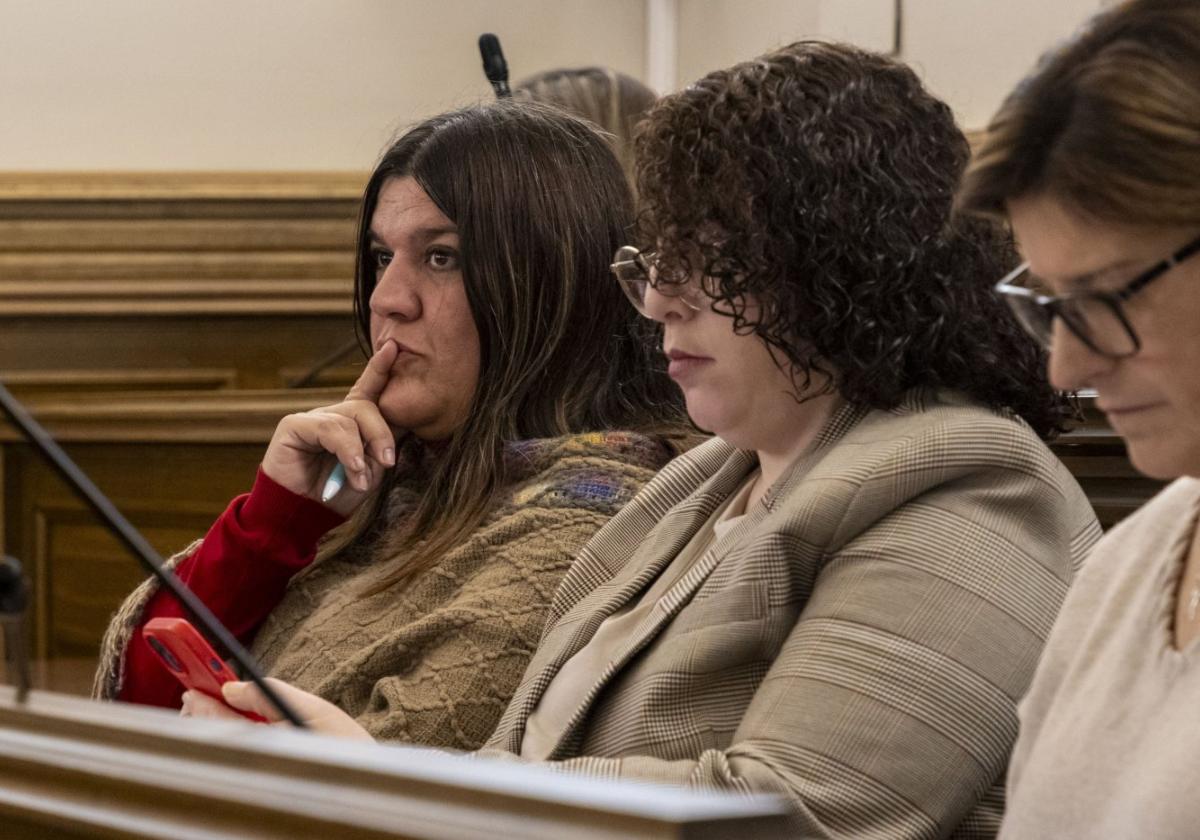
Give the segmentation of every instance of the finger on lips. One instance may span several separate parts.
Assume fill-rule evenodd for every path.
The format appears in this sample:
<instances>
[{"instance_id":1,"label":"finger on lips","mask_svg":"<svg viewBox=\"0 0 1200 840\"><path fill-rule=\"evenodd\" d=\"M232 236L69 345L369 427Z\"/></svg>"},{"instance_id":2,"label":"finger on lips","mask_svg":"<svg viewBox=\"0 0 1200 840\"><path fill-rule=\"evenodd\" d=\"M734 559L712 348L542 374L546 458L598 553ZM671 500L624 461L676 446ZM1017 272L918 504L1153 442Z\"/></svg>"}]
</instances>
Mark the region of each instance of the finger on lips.
<instances>
[{"instance_id":1,"label":"finger on lips","mask_svg":"<svg viewBox=\"0 0 1200 840\"><path fill-rule=\"evenodd\" d=\"M395 466L395 432L379 410L378 400L391 376L391 368L398 354L398 348L394 341L386 340L371 358L359 379L351 389L345 402L330 409L351 419L358 425L357 434L374 459L385 466ZM341 461L346 468L358 470L363 469Z\"/></svg>"},{"instance_id":2,"label":"finger on lips","mask_svg":"<svg viewBox=\"0 0 1200 840\"><path fill-rule=\"evenodd\" d=\"M390 377L392 366L395 362L400 348L393 340L385 340L368 361L362 373L348 394L347 400L366 400L376 404Z\"/></svg>"}]
</instances>

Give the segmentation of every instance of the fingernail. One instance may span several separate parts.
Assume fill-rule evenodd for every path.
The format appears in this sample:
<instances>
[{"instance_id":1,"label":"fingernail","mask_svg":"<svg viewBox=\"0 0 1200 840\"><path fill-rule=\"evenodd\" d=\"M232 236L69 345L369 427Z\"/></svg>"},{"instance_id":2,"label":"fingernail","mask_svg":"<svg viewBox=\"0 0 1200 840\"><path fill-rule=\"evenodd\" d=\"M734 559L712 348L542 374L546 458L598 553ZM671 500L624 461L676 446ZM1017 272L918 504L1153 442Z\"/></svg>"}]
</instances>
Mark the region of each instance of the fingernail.
<instances>
[{"instance_id":1,"label":"fingernail","mask_svg":"<svg viewBox=\"0 0 1200 840\"><path fill-rule=\"evenodd\" d=\"M386 448L383 453L383 462L389 466L394 466L395 462L395 454L393 448Z\"/></svg>"},{"instance_id":2,"label":"fingernail","mask_svg":"<svg viewBox=\"0 0 1200 840\"><path fill-rule=\"evenodd\" d=\"M356 456L354 460L352 465L353 469L359 472L362 472L366 466L364 458L361 456Z\"/></svg>"}]
</instances>

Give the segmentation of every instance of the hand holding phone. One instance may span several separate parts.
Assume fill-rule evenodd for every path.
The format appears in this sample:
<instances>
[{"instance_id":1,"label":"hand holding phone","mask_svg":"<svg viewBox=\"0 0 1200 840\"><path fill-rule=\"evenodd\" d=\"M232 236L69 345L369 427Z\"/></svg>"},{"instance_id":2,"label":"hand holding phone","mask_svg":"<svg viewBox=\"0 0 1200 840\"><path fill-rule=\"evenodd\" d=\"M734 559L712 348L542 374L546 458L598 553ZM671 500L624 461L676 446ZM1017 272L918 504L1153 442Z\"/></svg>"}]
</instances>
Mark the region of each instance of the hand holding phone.
<instances>
[{"instance_id":1,"label":"hand holding phone","mask_svg":"<svg viewBox=\"0 0 1200 840\"><path fill-rule=\"evenodd\" d=\"M156 618L149 621L143 629L143 637L165 667L189 690L199 691L224 703L221 687L224 683L238 680L235 675L190 622L179 618ZM236 709L226 704L228 708L255 722L268 722L261 715Z\"/></svg>"}]
</instances>

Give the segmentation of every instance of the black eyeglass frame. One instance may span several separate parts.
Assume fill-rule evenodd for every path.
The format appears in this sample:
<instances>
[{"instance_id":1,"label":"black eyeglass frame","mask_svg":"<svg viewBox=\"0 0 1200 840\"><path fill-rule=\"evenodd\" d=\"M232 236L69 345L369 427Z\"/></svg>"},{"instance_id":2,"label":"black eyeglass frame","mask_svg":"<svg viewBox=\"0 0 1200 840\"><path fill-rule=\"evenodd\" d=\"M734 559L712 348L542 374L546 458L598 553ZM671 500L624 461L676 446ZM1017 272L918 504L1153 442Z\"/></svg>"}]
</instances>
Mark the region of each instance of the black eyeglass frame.
<instances>
[{"instance_id":1,"label":"black eyeglass frame","mask_svg":"<svg viewBox=\"0 0 1200 840\"><path fill-rule=\"evenodd\" d=\"M1124 313L1122 305L1152 282L1188 258L1200 252L1200 235L1170 255L1136 276L1119 289L1111 292L1075 292L1057 296L1042 295L1026 287L1013 285L1013 281L1029 270L1029 262L1024 262L996 283L993 289L1006 300L1028 332L1040 341L1047 343L1041 336L1026 324L1011 298L1021 298L1050 313L1052 323L1054 317L1060 318L1069 330L1092 351L1107 358L1118 359L1131 357L1141 350L1140 339ZM1125 353L1112 353L1098 347L1083 322L1076 322L1077 316L1069 307L1072 301L1091 300L1104 305L1111 310L1131 341L1133 349Z\"/></svg>"}]
</instances>

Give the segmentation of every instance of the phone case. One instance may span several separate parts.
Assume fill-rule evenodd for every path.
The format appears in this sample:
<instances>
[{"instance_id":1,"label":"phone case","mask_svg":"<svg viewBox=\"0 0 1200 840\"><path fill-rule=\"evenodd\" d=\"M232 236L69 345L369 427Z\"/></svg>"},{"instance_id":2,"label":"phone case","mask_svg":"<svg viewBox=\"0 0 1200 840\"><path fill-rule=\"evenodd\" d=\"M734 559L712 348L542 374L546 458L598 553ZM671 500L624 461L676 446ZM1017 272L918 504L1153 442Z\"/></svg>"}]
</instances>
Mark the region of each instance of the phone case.
<instances>
[{"instance_id":1,"label":"phone case","mask_svg":"<svg viewBox=\"0 0 1200 840\"><path fill-rule=\"evenodd\" d=\"M149 621L143 629L143 636L160 661L187 689L199 691L224 703L220 687L225 683L237 680L236 676L194 627L186 619L174 618L156 618ZM266 722L266 719L254 713L232 709L242 716L258 722Z\"/></svg>"}]
</instances>

